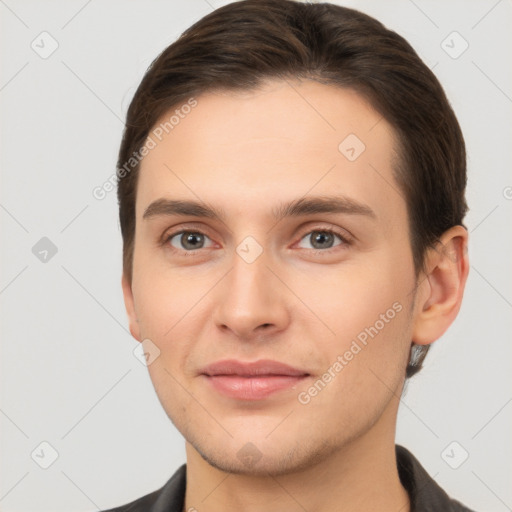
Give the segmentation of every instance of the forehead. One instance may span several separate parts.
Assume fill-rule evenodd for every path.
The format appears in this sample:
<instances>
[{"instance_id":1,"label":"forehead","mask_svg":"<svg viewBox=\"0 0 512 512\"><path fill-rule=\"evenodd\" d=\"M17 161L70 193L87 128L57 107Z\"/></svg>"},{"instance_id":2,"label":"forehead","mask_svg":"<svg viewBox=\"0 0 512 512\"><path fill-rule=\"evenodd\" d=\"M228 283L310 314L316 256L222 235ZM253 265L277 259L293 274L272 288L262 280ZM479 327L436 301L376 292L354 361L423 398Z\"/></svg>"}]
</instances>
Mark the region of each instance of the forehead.
<instances>
[{"instance_id":1,"label":"forehead","mask_svg":"<svg viewBox=\"0 0 512 512\"><path fill-rule=\"evenodd\" d=\"M256 91L214 91L197 96L191 108L177 105L162 117L150 133L154 148L150 150L141 163L136 206L138 219L150 202L161 197L193 198L219 204L225 211L229 206L251 208L255 214L271 209L276 201L293 200L310 192L316 194L341 194L369 203L378 210L388 207L403 208L405 204L393 176L396 143L394 131L387 121L357 92L311 81L268 81Z\"/></svg>"}]
</instances>

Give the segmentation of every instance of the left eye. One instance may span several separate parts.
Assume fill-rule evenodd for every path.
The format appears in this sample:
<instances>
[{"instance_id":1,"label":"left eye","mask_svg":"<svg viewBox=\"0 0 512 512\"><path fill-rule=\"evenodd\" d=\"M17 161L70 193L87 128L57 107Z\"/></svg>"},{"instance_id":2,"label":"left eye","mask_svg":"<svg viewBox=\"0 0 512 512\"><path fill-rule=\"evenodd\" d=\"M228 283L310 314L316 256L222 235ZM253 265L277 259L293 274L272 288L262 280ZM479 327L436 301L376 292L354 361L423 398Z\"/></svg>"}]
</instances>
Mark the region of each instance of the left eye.
<instances>
[{"instance_id":1,"label":"left eye","mask_svg":"<svg viewBox=\"0 0 512 512\"><path fill-rule=\"evenodd\" d=\"M304 237L300 240L299 247L310 249L328 249L341 244L345 242L345 241L341 236L334 233L334 232L323 230L316 230L309 233ZM311 246L309 247L302 245L305 240L307 244L308 239ZM340 243L335 243L337 238Z\"/></svg>"},{"instance_id":2,"label":"left eye","mask_svg":"<svg viewBox=\"0 0 512 512\"><path fill-rule=\"evenodd\" d=\"M206 247L211 247L212 243L208 236L204 234L199 232L187 231L183 231L170 236L169 236L167 240L174 248L188 251L205 248ZM208 246L208 240L210 243Z\"/></svg>"}]
</instances>

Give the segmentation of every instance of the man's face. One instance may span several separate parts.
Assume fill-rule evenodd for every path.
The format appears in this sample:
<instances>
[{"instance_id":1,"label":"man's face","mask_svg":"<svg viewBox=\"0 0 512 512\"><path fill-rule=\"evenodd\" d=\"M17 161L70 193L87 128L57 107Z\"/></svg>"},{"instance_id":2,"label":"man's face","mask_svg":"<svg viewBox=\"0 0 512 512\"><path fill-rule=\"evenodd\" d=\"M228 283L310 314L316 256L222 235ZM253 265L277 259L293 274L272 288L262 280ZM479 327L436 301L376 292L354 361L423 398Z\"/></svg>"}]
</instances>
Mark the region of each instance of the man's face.
<instances>
[{"instance_id":1,"label":"man's face","mask_svg":"<svg viewBox=\"0 0 512 512\"><path fill-rule=\"evenodd\" d=\"M392 173L395 142L393 129L355 92L311 82L272 81L254 93L207 93L196 98L197 104L167 133L142 161L136 199L136 229L132 288L124 287L133 335L161 352L148 368L159 399L170 418L193 448L214 466L234 472L277 473L305 467L354 442L393 437L397 406L408 359L415 311L413 305L415 280L405 201ZM152 214L144 215L150 205L159 200L192 202L218 213L220 219L189 208L151 208ZM308 201L332 200L307 208ZM286 369L267 361L289 365Z\"/></svg>"}]
</instances>

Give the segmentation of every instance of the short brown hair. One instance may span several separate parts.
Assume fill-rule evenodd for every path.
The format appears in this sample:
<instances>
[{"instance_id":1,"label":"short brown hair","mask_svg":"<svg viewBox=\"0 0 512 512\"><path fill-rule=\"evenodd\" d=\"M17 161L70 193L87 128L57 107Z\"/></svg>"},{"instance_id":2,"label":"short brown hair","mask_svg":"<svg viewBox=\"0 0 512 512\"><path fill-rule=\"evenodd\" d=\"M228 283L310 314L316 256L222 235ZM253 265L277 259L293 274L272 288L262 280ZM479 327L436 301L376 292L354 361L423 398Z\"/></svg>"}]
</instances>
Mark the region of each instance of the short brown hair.
<instances>
[{"instance_id":1,"label":"short brown hair","mask_svg":"<svg viewBox=\"0 0 512 512\"><path fill-rule=\"evenodd\" d=\"M151 63L128 108L125 128L118 159L118 194L120 223L123 240L123 272L131 284L135 230L135 207L139 161L131 158L140 150L158 119L172 108L196 95L213 90L249 90L258 87L266 79L303 78L354 90L362 95L392 126L398 135L400 159L394 170L396 180L407 204L411 244L416 274L423 268L425 251L436 243L443 232L455 225L461 225L467 209L465 198L466 174L466 159L464 139L454 113L438 80L405 39L365 13L328 3L309 4L286 0L245 0L228 4L207 15L189 28ZM411 361L407 369L408 378L420 369L429 346L413 345L411 349ZM133 166L127 171L129 160Z\"/></svg>"}]
</instances>

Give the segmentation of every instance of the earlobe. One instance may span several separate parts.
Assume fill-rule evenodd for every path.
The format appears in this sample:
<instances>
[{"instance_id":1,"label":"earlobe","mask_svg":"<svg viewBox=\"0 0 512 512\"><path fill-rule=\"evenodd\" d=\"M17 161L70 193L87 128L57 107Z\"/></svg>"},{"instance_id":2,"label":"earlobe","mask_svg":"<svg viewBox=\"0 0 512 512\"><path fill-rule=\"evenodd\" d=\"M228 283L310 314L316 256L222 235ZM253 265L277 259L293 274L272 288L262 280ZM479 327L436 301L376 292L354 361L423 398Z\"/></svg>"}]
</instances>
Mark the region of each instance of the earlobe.
<instances>
[{"instance_id":1,"label":"earlobe","mask_svg":"<svg viewBox=\"0 0 512 512\"><path fill-rule=\"evenodd\" d=\"M141 341L140 328L138 320L135 309L133 294L131 285L128 280L128 279L123 272L122 279L122 287L125 306L129 322L129 326L130 332L135 339L140 342Z\"/></svg>"},{"instance_id":2,"label":"earlobe","mask_svg":"<svg viewBox=\"0 0 512 512\"><path fill-rule=\"evenodd\" d=\"M420 275L418 289L412 341L419 345L427 345L438 339L448 328L456 317L461 305L464 289L469 269L469 263L467 251L468 234L466 229L459 225L451 228L444 233L436 247L428 250L426 257L427 274Z\"/></svg>"}]
</instances>

